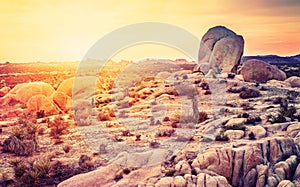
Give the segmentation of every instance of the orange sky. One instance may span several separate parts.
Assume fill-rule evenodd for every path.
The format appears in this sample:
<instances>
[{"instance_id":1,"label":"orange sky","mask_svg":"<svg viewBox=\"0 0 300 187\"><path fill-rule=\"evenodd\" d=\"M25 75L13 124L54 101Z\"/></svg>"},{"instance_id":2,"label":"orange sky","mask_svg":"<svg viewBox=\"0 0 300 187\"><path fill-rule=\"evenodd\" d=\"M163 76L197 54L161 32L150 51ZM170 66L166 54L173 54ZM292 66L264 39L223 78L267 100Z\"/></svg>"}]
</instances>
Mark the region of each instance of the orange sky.
<instances>
[{"instance_id":1,"label":"orange sky","mask_svg":"<svg viewBox=\"0 0 300 187\"><path fill-rule=\"evenodd\" d=\"M184 28L200 38L211 27L218 25L223 25L242 35L245 40L245 55L268 54L291 55L300 53L300 0L251 0L251 3L239 0L191 0L187 1L171 0L129 0L125 1L113 0L53 0L49 1L37 0L0 0L0 62L10 61L15 62L50 61L68 61L81 60L90 47L100 38L111 31L125 25L141 22L151 21L162 22L176 25ZM169 58L180 58L184 56L176 50L152 45L146 45L126 50L120 53L116 58L135 59L151 56Z\"/></svg>"}]
</instances>

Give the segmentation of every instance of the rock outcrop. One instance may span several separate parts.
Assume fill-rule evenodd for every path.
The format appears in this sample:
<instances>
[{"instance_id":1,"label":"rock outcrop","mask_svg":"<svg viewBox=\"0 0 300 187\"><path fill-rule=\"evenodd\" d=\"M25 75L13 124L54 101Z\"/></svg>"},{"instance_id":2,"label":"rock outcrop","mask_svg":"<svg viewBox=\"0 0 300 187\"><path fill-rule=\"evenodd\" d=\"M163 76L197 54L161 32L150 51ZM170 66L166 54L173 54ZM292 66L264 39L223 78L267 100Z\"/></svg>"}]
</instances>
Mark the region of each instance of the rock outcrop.
<instances>
[{"instance_id":1,"label":"rock outcrop","mask_svg":"<svg viewBox=\"0 0 300 187\"><path fill-rule=\"evenodd\" d=\"M295 76L291 76L293 77L290 77L283 82L290 84L291 87L300 87L300 77Z\"/></svg>"},{"instance_id":2,"label":"rock outcrop","mask_svg":"<svg viewBox=\"0 0 300 187\"><path fill-rule=\"evenodd\" d=\"M45 114L45 115L49 116L51 115L58 114L59 112L59 111L55 104L49 98L44 95L40 94L41 95L36 95L30 98L26 104L27 108L27 111L31 113L35 113L43 110Z\"/></svg>"},{"instance_id":3,"label":"rock outcrop","mask_svg":"<svg viewBox=\"0 0 300 187\"><path fill-rule=\"evenodd\" d=\"M43 95L47 97L51 96L54 91L55 91L53 87L50 84L42 82L31 82L29 83L24 83L16 85L13 89L8 92L4 97L0 98L0 106L8 106L6 105L12 106L18 103L25 104L26 104L29 99L33 96L38 95Z\"/></svg>"},{"instance_id":4,"label":"rock outcrop","mask_svg":"<svg viewBox=\"0 0 300 187\"><path fill-rule=\"evenodd\" d=\"M10 87L2 87L0 90L0 97L3 97L4 96L11 90Z\"/></svg>"},{"instance_id":5,"label":"rock outcrop","mask_svg":"<svg viewBox=\"0 0 300 187\"><path fill-rule=\"evenodd\" d=\"M263 61L254 59L253 59L245 61L239 71L243 77L245 81L250 82L257 82L264 83L268 81L269 80L275 79L276 80L283 81L286 79L286 75L283 71L279 70L276 66L271 65Z\"/></svg>"},{"instance_id":6,"label":"rock outcrop","mask_svg":"<svg viewBox=\"0 0 300 187\"><path fill-rule=\"evenodd\" d=\"M237 68L240 62L241 57L243 53L244 43L243 37L238 35L234 35L236 36L229 36L225 38L223 38L217 42L216 43L211 54L209 62L211 64L219 67L222 73L231 73L231 72L235 73L237 72Z\"/></svg>"},{"instance_id":7,"label":"rock outcrop","mask_svg":"<svg viewBox=\"0 0 300 187\"><path fill-rule=\"evenodd\" d=\"M161 164L162 168L160 172L155 165L150 168L141 168L127 175L124 175L116 180L120 173L118 167L112 165L104 167L86 174L82 174L73 177L61 183L59 186L82 186L100 184L104 186L108 185L115 186L121 186L125 184L148 186L201 186L205 187L216 186L235 186L239 187L254 186L262 187L266 185L273 186L288 184L292 185L296 184L300 177L299 161L297 160L298 147L291 138L279 137L277 138L270 138L259 141L260 140L245 145L214 148L210 148L204 152L194 156L190 153L182 156L178 156ZM106 178L102 179L105 174Z\"/></svg>"},{"instance_id":8,"label":"rock outcrop","mask_svg":"<svg viewBox=\"0 0 300 187\"><path fill-rule=\"evenodd\" d=\"M72 97L73 90L73 86L74 78L71 78L69 79L64 80L58 87L57 90L59 92L65 93L67 96Z\"/></svg>"},{"instance_id":9,"label":"rock outcrop","mask_svg":"<svg viewBox=\"0 0 300 187\"><path fill-rule=\"evenodd\" d=\"M235 34L234 32L223 26L217 26L208 30L204 36L203 36L201 41L200 46L198 57L198 63L200 64L204 63L208 63L210 68L214 70L217 73L229 73L231 72L236 73L238 65L239 65L241 57L243 53L244 44L244 40L242 36ZM206 72L207 67L203 67L199 69L204 69Z\"/></svg>"},{"instance_id":10,"label":"rock outcrop","mask_svg":"<svg viewBox=\"0 0 300 187\"><path fill-rule=\"evenodd\" d=\"M85 76L83 77L79 77L67 79L62 82L57 89L58 92L62 92L66 94L68 96L72 98L73 98L74 94L76 95L76 98L81 98L79 99L87 98L91 97L94 92L96 84L96 78L92 76ZM74 86L74 81L77 84L75 85ZM72 92L75 90L75 93Z\"/></svg>"},{"instance_id":11,"label":"rock outcrop","mask_svg":"<svg viewBox=\"0 0 300 187\"><path fill-rule=\"evenodd\" d=\"M47 97L49 97L54 91L54 89L50 84L42 82L33 82L29 83L24 83L16 85L9 93L10 94L14 94L16 99L22 102L23 103L25 103L33 96L41 94Z\"/></svg>"},{"instance_id":12,"label":"rock outcrop","mask_svg":"<svg viewBox=\"0 0 300 187\"><path fill-rule=\"evenodd\" d=\"M62 111L66 111L71 109L71 97L70 97L64 93L62 92L56 91L51 95L50 99L51 97L53 101Z\"/></svg>"}]
</instances>

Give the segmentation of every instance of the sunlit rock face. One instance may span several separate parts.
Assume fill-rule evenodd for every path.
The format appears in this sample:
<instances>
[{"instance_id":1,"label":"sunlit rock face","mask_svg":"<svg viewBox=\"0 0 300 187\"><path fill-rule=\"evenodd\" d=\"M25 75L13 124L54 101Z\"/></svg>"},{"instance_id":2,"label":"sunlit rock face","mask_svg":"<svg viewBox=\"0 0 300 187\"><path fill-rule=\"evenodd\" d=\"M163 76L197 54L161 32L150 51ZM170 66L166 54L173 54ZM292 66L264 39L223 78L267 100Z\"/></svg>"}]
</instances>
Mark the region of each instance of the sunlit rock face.
<instances>
[{"instance_id":1,"label":"sunlit rock face","mask_svg":"<svg viewBox=\"0 0 300 187\"><path fill-rule=\"evenodd\" d=\"M248 82L257 82L264 83L268 81L269 80L275 79L276 80L283 81L286 79L286 75L283 71L279 70L276 66L271 65L263 61L254 59L252 59L245 62L244 62L239 72L243 75L244 80Z\"/></svg>"},{"instance_id":2,"label":"sunlit rock face","mask_svg":"<svg viewBox=\"0 0 300 187\"><path fill-rule=\"evenodd\" d=\"M239 65L242 54L243 56L244 44L244 40L242 36L238 35L234 32L227 28L223 26L217 26L208 30L202 38L200 44L198 56L198 63L200 64L204 63L208 63L211 68L218 73L229 73L231 72L236 73L238 65Z\"/></svg>"}]
</instances>

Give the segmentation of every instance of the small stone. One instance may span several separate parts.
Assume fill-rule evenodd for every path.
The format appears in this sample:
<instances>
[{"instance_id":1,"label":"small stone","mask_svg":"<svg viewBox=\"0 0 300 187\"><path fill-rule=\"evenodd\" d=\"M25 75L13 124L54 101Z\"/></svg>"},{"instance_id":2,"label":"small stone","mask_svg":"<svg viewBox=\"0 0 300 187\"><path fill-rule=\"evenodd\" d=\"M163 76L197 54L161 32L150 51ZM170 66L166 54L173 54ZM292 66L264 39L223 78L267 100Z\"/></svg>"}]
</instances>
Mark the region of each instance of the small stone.
<instances>
[{"instance_id":1,"label":"small stone","mask_svg":"<svg viewBox=\"0 0 300 187\"><path fill-rule=\"evenodd\" d=\"M252 132L255 136L256 139L258 139L262 138L266 136L266 129L261 126L257 125L258 126L250 126L248 127L249 131L250 134Z\"/></svg>"},{"instance_id":2,"label":"small stone","mask_svg":"<svg viewBox=\"0 0 300 187\"><path fill-rule=\"evenodd\" d=\"M226 136L231 140L236 140L240 139L244 137L244 131L240 130L228 130L223 134Z\"/></svg>"}]
</instances>

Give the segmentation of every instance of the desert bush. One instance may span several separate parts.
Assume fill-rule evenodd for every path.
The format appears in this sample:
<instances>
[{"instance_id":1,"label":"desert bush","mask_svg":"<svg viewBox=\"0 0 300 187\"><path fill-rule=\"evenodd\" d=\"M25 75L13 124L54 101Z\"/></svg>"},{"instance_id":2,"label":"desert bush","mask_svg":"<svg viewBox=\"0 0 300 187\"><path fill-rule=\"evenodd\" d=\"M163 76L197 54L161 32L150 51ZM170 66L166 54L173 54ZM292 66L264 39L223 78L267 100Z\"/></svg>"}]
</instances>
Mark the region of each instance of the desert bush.
<instances>
[{"instance_id":1,"label":"desert bush","mask_svg":"<svg viewBox=\"0 0 300 187\"><path fill-rule=\"evenodd\" d=\"M160 145L161 144L157 141L151 141L149 144L150 147L153 148L158 148Z\"/></svg>"},{"instance_id":2,"label":"desert bush","mask_svg":"<svg viewBox=\"0 0 300 187\"><path fill-rule=\"evenodd\" d=\"M141 136L142 135L138 134L137 133L135 141L140 141L141 140Z\"/></svg>"},{"instance_id":3,"label":"desert bush","mask_svg":"<svg viewBox=\"0 0 300 187\"><path fill-rule=\"evenodd\" d=\"M48 123L48 127L52 130L50 130L50 135L56 138L57 138L61 135L66 134L68 131L68 127L69 129L70 124L67 122L61 117L56 117L53 121Z\"/></svg>"},{"instance_id":4,"label":"desert bush","mask_svg":"<svg viewBox=\"0 0 300 187\"><path fill-rule=\"evenodd\" d=\"M209 119L208 116L208 114L206 112L202 111L200 112L199 113L199 118L198 123L200 123L208 119Z\"/></svg>"},{"instance_id":5,"label":"desert bush","mask_svg":"<svg viewBox=\"0 0 300 187\"><path fill-rule=\"evenodd\" d=\"M8 138L4 140L3 147L2 151L16 154L18 156L29 156L33 154L37 149L38 145L37 146L36 134L38 127L36 124L28 123L27 122L20 125L12 128L11 134Z\"/></svg>"},{"instance_id":6,"label":"desert bush","mask_svg":"<svg viewBox=\"0 0 300 187\"><path fill-rule=\"evenodd\" d=\"M50 162L50 160L45 158L39 158L35 161L32 162L24 159L17 159L9 162L13 169L15 178L14 181L14 186L36 187L45 186L55 186L61 182L75 175L86 172L90 171L95 168L91 157L83 155L79 158L78 165L74 164L64 164L58 160Z\"/></svg>"},{"instance_id":7,"label":"desert bush","mask_svg":"<svg viewBox=\"0 0 300 187\"><path fill-rule=\"evenodd\" d=\"M63 148L64 152L67 153L71 150L72 146L70 145L64 145Z\"/></svg>"},{"instance_id":8,"label":"desert bush","mask_svg":"<svg viewBox=\"0 0 300 187\"><path fill-rule=\"evenodd\" d=\"M28 167L24 162L22 159L17 159L12 161L11 160L10 164L13 168L14 172L14 176L17 178L19 178L25 173L28 168Z\"/></svg>"},{"instance_id":9,"label":"desert bush","mask_svg":"<svg viewBox=\"0 0 300 187\"><path fill-rule=\"evenodd\" d=\"M128 130L122 130L121 132L122 136L133 136L133 134Z\"/></svg>"},{"instance_id":10,"label":"desert bush","mask_svg":"<svg viewBox=\"0 0 300 187\"><path fill-rule=\"evenodd\" d=\"M118 142L120 142L124 140L119 136L118 135L114 135L114 140Z\"/></svg>"},{"instance_id":11,"label":"desert bush","mask_svg":"<svg viewBox=\"0 0 300 187\"><path fill-rule=\"evenodd\" d=\"M82 172L87 172L92 170L93 168L94 170L94 161L93 163L92 158L86 155L81 155L79 159L78 164Z\"/></svg>"},{"instance_id":12,"label":"desert bush","mask_svg":"<svg viewBox=\"0 0 300 187\"><path fill-rule=\"evenodd\" d=\"M68 164L64 164L60 161L55 161L51 163L50 171L50 175L52 182L52 183L57 184L77 174L79 174L78 169L73 165Z\"/></svg>"},{"instance_id":13,"label":"desert bush","mask_svg":"<svg viewBox=\"0 0 300 187\"><path fill-rule=\"evenodd\" d=\"M249 132L249 136L248 134L250 140L255 140L256 138L254 133L252 131L250 134Z\"/></svg>"},{"instance_id":14,"label":"desert bush","mask_svg":"<svg viewBox=\"0 0 300 187\"><path fill-rule=\"evenodd\" d=\"M200 87L204 90L209 90L209 84L205 82L202 82L200 85Z\"/></svg>"},{"instance_id":15,"label":"desert bush","mask_svg":"<svg viewBox=\"0 0 300 187\"><path fill-rule=\"evenodd\" d=\"M281 102L280 104L280 108L277 112L277 114L272 114L268 115L268 121L270 121L272 123L283 123L287 121L286 117L287 118L290 118L292 121L298 117L294 115L297 113L297 108L294 106L289 106L289 104L287 100L283 100L282 104Z\"/></svg>"},{"instance_id":16,"label":"desert bush","mask_svg":"<svg viewBox=\"0 0 300 187\"><path fill-rule=\"evenodd\" d=\"M3 78L0 82L0 89L7 86L5 80Z\"/></svg>"},{"instance_id":17,"label":"desert bush","mask_svg":"<svg viewBox=\"0 0 300 187\"><path fill-rule=\"evenodd\" d=\"M268 121L270 121L272 123L283 123L287 121L285 117L283 115L279 114L276 115L275 113L275 115L271 114L269 115L268 116Z\"/></svg>"},{"instance_id":18,"label":"desert bush","mask_svg":"<svg viewBox=\"0 0 300 187\"><path fill-rule=\"evenodd\" d=\"M10 163L14 170L16 186L45 186L46 182L49 178L49 171L51 170L50 161L45 159L46 160L41 159L34 162L31 162L25 161L21 159L16 159L18 160L11 161Z\"/></svg>"},{"instance_id":19,"label":"desert bush","mask_svg":"<svg viewBox=\"0 0 300 187\"><path fill-rule=\"evenodd\" d=\"M23 113L22 115L18 117L18 119L17 124L19 125L23 125L25 126L29 124L36 124L37 122L36 117L34 116L30 113Z\"/></svg>"},{"instance_id":20,"label":"desert bush","mask_svg":"<svg viewBox=\"0 0 300 187\"><path fill-rule=\"evenodd\" d=\"M172 136L172 134L176 131L172 128L160 128L156 133L156 137L168 137Z\"/></svg>"},{"instance_id":21,"label":"desert bush","mask_svg":"<svg viewBox=\"0 0 300 187\"><path fill-rule=\"evenodd\" d=\"M10 137L4 141L4 145L3 152L7 152L16 154L18 156L31 156L37 149L37 144L35 141L31 140L26 140L28 139L22 140L21 140L14 136L12 136Z\"/></svg>"},{"instance_id":22,"label":"desert bush","mask_svg":"<svg viewBox=\"0 0 300 187\"><path fill-rule=\"evenodd\" d=\"M296 116L293 116L296 114L297 110L295 106L290 106L286 108L282 107L280 108L278 112L279 112L280 115L288 117L292 119Z\"/></svg>"},{"instance_id":23,"label":"desert bush","mask_svg":"<svg viewBox=\"0 0 300 187\"><path fill-rule=\"evenodd\" d=\"M11 133L12 136L18 138L20 140L21 140L25 139L28 134L27 133L26 129L24 127L20 126L15 126L17 127L13 127Z\"/></svg>"},{"instance_id":24,"label":"desert bush","mask_svg":"<svg viewBox=\"0 0 300 187\"><path fill-rule=\"evenodd\" d=\"M45 117L45 113L44 110L41 110L36 112L36 116L37 118L41 118Z\"/></svg>"},{"instance_id":25,"label":"desert bush","mask_svg":"<svg viewBox=\"0 0 300 187\"><path fill-rule=\"evenodd\" d=\"M4 187L11 186L12 186L13 182L14 181L10 178L9 173L8 171L2 171L0 174L0 186Z\"/></svg>"},{"instance_id":26,"label":"desert bush","mask_svg":"<svg viewBox=\"0 0 300 187\"><path fill-rule=\"evenodd\" d=\"M33 163L32 167L34 171L35 170L38 174L38 177L42 178L47 177L51 168L50 165L50 160L46 159L40 159Z\"/></svg>"},{"instance_id":27,"label":"desert bush","mask_svg":"<svg viewBox=\"0 0 300 187\"><path fill-rule=\"evenodd\" d=\"M228 141L229 139L224 133L224 131L220 131L220 133L215 137L215 141Z\"/></svg>"}]
</instances>

